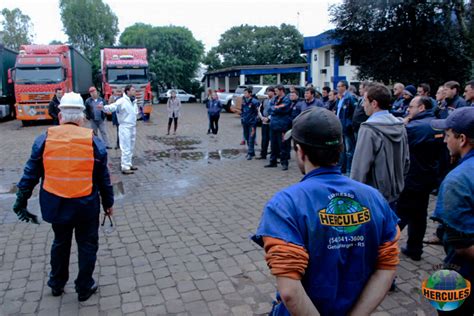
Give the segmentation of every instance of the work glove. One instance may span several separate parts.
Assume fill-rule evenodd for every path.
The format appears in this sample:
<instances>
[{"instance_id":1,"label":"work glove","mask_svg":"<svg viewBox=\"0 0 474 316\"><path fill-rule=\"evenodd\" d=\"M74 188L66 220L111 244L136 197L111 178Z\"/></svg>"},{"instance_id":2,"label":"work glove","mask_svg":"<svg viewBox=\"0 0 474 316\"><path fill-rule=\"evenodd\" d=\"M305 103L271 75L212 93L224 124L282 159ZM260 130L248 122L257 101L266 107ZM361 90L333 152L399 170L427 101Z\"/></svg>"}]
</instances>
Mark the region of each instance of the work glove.
<instances>
[{"instance_id":1,"label":"work glove","mask_svg":"<svg viewBox=\"0 0 474 316\"><path fill-rule=\"evenodd\" d=\"M31 197L32 193L32 191L27 189L19 189L17 193L17 198L13 207L13 210L18 217L20 221L30 222L31 221L32 223L39 224L39 222L36 215L35 215L31 213L27 210L27 202L30 197Z\"/></svg>"}]
</instances>

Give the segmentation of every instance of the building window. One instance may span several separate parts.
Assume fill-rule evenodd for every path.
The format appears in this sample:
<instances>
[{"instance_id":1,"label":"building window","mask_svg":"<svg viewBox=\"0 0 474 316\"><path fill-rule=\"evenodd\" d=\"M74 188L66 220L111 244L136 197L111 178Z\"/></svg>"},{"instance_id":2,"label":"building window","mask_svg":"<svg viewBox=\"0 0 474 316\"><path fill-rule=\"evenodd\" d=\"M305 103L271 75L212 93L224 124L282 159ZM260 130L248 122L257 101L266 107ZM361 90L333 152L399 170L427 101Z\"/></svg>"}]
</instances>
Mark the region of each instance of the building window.
<instances>
[{"instance_id":1,"label":"building window","mask_svg":"<svg viewBox=\"0 0 474 316\"><path fill-rule=\"evenodd\" d=\"M315 63L318 59L318 56L316 52L313 56L313 60Z\"/></svg>"},{"instance_id":2,"label":"building window","mask_svg":"<svg viewBox=\"0 0 474 316\"><path fill-rule=\"evenodd\" d=\"M325 67L329 67L330 65L330 50L326 50L324 53L324 65Z\"/></svg>"},{"instance_id":3,"label":"building window","mask_svg":"<svg viewBox=\"0 0 474 316\"><path fill-rule=\"evenodd\" d=\"M330 87L330 82L324 82L324 86L326 87Z\"/></svg>"}]
</instances>

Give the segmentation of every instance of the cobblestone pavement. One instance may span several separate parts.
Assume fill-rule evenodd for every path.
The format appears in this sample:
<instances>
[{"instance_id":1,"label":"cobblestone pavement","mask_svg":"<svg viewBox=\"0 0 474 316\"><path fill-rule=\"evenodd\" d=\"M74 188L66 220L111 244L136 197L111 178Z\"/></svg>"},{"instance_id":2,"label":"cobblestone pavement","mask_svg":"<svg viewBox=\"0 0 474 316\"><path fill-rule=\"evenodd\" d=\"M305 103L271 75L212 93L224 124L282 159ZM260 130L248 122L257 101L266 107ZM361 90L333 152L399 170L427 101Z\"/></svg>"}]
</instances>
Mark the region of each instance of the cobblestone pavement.
<instances>
[{"instance_id":1,"label":"cobblestone pavement","mask_svg":"<svg viewBox=\"0 0 474 316\"><path fill-rule=\"evenodd\" d=\"M119 194L115 207L116 231L109 234L101 233L97 265L94 275L100 287L98 293L82 304L78 302L73 283L77 270L76 247L72 251L69 282L62 297L54 298L46 284L49 267L49 252L53 236L50 225L43 223L38 226L19 222L11 209L14 199L12 184L18 181L30 151L34 137L46 129L45 125L22 128L19 121L0 122L0 315L28 314L43 315L162 315L264 315L270 310L275 291L275 282L265 263L262 250L248 240L255 230L264 204L276 191L299 180L301 176L292 159L289 171L284 172L279 169L263 169L264 161L246 161L244 148L238 145L241 139L240 121L232 114L221 114L219 136L206 136L207 118L204 106L199 104L184 104L177 136L165 136L166 127L164 105L156 105L151 122L139 123L137 145L134 162L140 168L134 175L124 176L119 173L120 150L109 150L109 162L117 188L123 187L124 194ZM415 262L403 256L397 274L397 290L387 296L374 315L435 315L434 309L420 297L421 280L433 271L433 265L440 263L444 254L441 246L427 246L421 262ZM30 211L39 212L36 189L30 203ZM116 134L113 125L108 121L109 137L114 140ZM427 234L432 234L435 226L431 223Z\"/></svg>"}]
</instances>

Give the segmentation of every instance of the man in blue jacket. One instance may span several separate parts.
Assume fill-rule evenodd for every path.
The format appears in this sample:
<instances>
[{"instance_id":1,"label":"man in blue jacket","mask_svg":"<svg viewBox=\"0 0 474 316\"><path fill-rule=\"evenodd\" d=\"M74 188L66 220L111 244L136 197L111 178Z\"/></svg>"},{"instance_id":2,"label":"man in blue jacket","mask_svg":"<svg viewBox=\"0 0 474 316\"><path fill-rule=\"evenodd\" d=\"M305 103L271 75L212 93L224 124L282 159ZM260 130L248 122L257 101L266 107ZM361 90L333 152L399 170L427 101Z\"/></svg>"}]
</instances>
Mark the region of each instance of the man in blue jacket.
<instances>
[{"instance_id":1,"label":"man in blue jacket","mask_svg":"<svg viewBox=\"0 0 474 316\"><path fill-rule=\"evenodd\" d=\"M277 85L275 88L276 98L274 104L271 108L271 118L270 122L271 134L271 151L270 163L264 167L267 168L277 167L277 159L280 158L280 162L283 170L288 170L288 161L290 157L290 152L291 146L290 142L285 142L283 138L285 133L290 129L291 123L291 101L285 94L285 89L283 85Z\"/></svg>"},{"instance_id":2,"label":"man in blue jacket","mask_svg":"<svg viewBox=\"0 0 474 316\"><path fill-rule=\"evenodd\" d=\"M408 238L406 248L402 248L402 252L413 260L420 261L423 247L423 238L426 232L427 220L427 212L430 192L437 187L437 176L440 158L443 151L443 133L432 129L430 124L435 118L432 108L433 104L428 96L417 96L411 102L408 108L408 115L405 119L408 140L410 160L410 165L408 173L405 179L405 185L397 204L397 214L401 220L399 224L401 231L408 225Z\"/></svg>"},{"instance_id":3,"label":"man in blue jacket","mask_svg":"<svg viewBox=\"0 0 474 316\"><path fill-rule=\"evenodd\" d=\"M84 301L97 291L97 285L92 277L97 257L100 203L107 214L112 215L114 199L107 164L107 151L101 140L93 134L91 129L83 128L85 108L81 96L75 93L67 93L61 98L59 118L60 126L50 127L46 133L37 137L33 145L31 156L25 167L23 176L18 184L17 199L13 208L20 220L36 222L36 217L27 211L27 202L37 184L41 179L41 186L39 198L43 220L52 224L54 239L51 251L51 268L48 284L52 289L53 296L61 296L69 277L68 271L72 236L74 230L78 251L79 274L74 282L79 301Z\"/></svg>"},{"instance_id":4,"label":"man in blue jacket","mask_svg":"<svg viewBox=\"0 0 474 316\"><path fill-rule=\"evenodd\" d=\"M249 87L244 90L244 94L242 102L241 121L242 122L244 138L246 142L248 147L247 160L252 160L255 155L255 150L254 150L256 135L256 127L257 123L258 111L260 104L258 100L252 95L252 89L253 88Z\"/></svg>"},{"instance_id":5,"label":"man in blue jacket","mask_svg":"<svg viewBox=\"0 0 474 316\"><path fill-rule=\"evenodd\" d=\"M399 231L397 227L397 218L382 195L373 188L343 176L337 164L342 148L342 125L334 114L324 108L312 107L299 115L293 122L293 129L284 138L292 137L298 166L304 176L300 182L275 194L265 207L256 234L251 239L265 249L265 258L272 274L276 277L278 291L271 315L369 315L381 302L390 288L398 262L398 247Z\"/></svg>"},{"instance_id":6,"label":"man in blue jacket","mask_svg":"<svg viewBox=\"0 0 474 316\"><path fill-rule=\"evenodd\" d=\"M342 172L350 174L352 162L353 157L355 148L355 138L352 123L353 116L356 105L356 100L352 94L348 90L348 85L347 81L343 80L338 82L337 86L338 92L340 99L337 104L336 113L340 120L342 125L343 130L344 146L344 150L341 154L341 159L340 163Z\"/></svg>"},{"instance_id":7,"label":"man in blue jacket","mask_svg":"<svg viewBox=\"0 0 474 316\"><path fill-rule=\"evenodd\" d=\"M455 159L460 159L458 166L451 171L445 178L440 187L433 218L443 224L444 230L442 241L447 256L444 261L450 269L454 268L467 280L474 284L474 179L473 175L474 165L474 107L464 107L453 111L447 119L435 120L431 122L432 128L445 130L445 140L451 156ZM474 315L474 297L472 293L461 306L452 312L453 315ZM447 316L450 312L442 312Z\"/></svg>"}]
</instances>

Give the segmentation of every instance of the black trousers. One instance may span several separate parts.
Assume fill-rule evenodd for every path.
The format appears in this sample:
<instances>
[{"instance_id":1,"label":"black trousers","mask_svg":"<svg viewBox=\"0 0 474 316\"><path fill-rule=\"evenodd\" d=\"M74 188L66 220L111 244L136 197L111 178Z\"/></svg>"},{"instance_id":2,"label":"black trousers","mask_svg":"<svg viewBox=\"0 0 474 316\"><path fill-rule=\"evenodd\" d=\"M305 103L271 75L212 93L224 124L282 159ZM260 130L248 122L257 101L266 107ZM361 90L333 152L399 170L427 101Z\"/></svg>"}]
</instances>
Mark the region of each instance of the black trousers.
<instances>
[{"instance_id":1,"label":"black trousers","mask_svg":"<svg viewBox=\"0 0 474 316\"><path fill-rule=\"evenodd\" d=\"M261 131L262 138L261 149L261 157L266 158L266 157L268 153L268 149L270 142L270 128L269 124L262 124Z\"/></svg>"},{"instance_id":2,"label":"black trousers","mask_svg":"<svg viewBox=\"0 0 474 316\"><path fill-rule=\"evenodd\" d=\"M220 116L210 116L210 128L213 134L217 134L218 132L218 123Z\"/></svg>"},{"instance_id":3,"label":"black trousers","mask_svg":"<svg viewBox=\"0 0 474 316\"><path fill-rule=\"evenodd\" d=\"M286 132L271 130L271 148L272 148L270 160L270 164L276 164L279 157L282 166L288 165L288 161L290 157L291 142L289 141L284 142L283 137Z\"/></svg>"},{"instance_id":4,"label":"black trousers","mask_svg":"<svg viewBox=\"0 0 474 316\"><path fill-rule=\"evenodd\" d=\"M72 236L74 231L78 250L78 259L79 271L75 282L76 288L76 292L81 293L85 292L91 288L94 283L93 274L97 257L98 245L98 240L99 218L88 221L71 224L52 224L52 228L54 232L54 239L51 250L51 272L49 276L48 286L54 289L60 289L65 287L69 277L69 264Z\"/></svg>"},{"instance_id":5,"label":"black trousers","mask_svg":"<svg viewBox=\"0 0 474 316\"><path fill-rule=\"evenodd\" d=\"M427 223L427 210L429 202L429 192L422 192L405 189L401 194L398 201L396 213L400 219L399 226L401 231L408 225L408 239L406 248L408 253L415 255L421 255L423 251L423 239L426 231Z\"/></svg>"}]
</instances>

